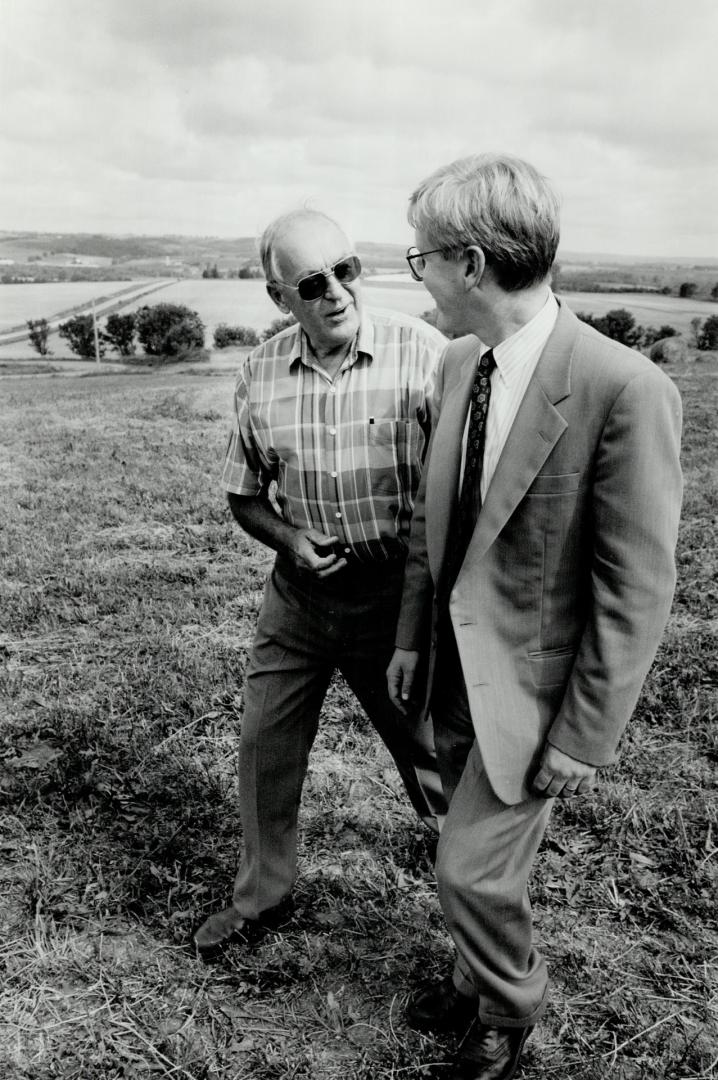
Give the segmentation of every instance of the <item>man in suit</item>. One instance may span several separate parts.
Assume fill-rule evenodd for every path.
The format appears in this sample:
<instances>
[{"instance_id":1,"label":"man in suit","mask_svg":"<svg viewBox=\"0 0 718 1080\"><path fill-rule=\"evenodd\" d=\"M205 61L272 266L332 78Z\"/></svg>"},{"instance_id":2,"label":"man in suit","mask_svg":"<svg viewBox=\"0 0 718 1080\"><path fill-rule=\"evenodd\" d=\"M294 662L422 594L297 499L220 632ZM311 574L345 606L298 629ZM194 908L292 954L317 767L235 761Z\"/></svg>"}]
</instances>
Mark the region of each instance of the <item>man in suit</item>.
<instances>
[{"instance_id":1,"label":"man in suit","mask_svg":"<svg viewBox=\"0 0 718 1080\"><path fill-rule=\"evenodd\" d=\"M398 707L408 712L428 681L424 704L431 707L440 774L450 803L435 863L440 900L457 953L451 976L413 996L408 1019L416 1027L467 1030L452 1076L469 1080L507 1080L515 1074L526 1036L545 1009L548 979L544 960L534 946L526 883L555 799L581 796L592 790L597 769L610 763L654 657L669 612L675 581L674 554L681 497L679 454L681 406L674 384L647 359L589 328L555 298L548 283L559 236L558 201L543 177L528 163L506 156L480 155L441 168L421 184L410 198L409 220L416 230L416 246L408 252L409 265L436 301L439 328L457 337L445 352L442 384L436 389L439 413L415 509L395 654L388 670L390 693Z\"/></svg>"}]
</instances>

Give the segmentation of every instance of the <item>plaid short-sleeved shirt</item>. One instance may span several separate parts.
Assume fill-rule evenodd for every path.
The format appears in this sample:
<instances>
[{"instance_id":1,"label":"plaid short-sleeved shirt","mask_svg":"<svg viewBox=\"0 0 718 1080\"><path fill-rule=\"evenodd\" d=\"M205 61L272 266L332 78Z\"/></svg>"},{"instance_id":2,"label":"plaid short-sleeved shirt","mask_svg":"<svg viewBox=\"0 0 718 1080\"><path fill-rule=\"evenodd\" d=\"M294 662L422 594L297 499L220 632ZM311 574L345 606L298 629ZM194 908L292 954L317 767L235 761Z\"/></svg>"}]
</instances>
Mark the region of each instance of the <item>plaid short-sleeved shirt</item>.
<instances>
[{"instance_id":1,"label":"plaid short-sleeved shirt","mask_svg":"<svg viewBox=\"0 0 718 1080\"><path fill-rule=\"evenodd\" d=\"M340 537L346 551L364 562L391 560L405 551L430 422L430 402L436 370L446 342L442 334L420 320L390 311L364 311L358 336L336 377L332 381L311 353L305 334L298 325L288 328L245 357L235 386L235 419L221 478L226 491L245 496L257 496L276 480L276 500L285 522Z\"/></svg>"}]
</instances>

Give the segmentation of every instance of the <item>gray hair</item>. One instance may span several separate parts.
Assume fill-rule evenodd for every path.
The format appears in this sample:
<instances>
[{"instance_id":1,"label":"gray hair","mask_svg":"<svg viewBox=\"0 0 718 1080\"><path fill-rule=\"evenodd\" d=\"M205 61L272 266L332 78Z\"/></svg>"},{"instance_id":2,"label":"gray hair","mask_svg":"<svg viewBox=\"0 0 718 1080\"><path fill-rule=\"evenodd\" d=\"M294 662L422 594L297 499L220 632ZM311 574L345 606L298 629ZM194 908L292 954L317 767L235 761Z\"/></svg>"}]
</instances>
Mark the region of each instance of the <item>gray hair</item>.
<instances>
[{"instance_id":1,"label":"gray hair","mask_svg":"<svg viewBox=\"0 0 718 1080\"><path fill-rule=\"evenodd\" d=\"M296 221L319 219L329 222L342 232L344 231L336 221L324 212L304 207L289 211L274 219L265 229L260 239L259 246L259 253L263 269L267 282L272 282L276 280L276 274L274 256L277 243Z\"/></svg>"},{"instance_id":2,"label":"gray hair","mask_svg":"<svg viewBox=\"0 0 718 1080\"><path fill-rule=\"evenodd\" d=\"M460 159L438 169L420 184L410 197L408 215L410 224L425 234L432 245L457 260L470 245L477 245L482 249L499 285L507 291L520 290L542 281L548 276L555 257L559 239L559 200L546 179L529 163L509 155L481 154Z\"/></svg>"}]
</instances>

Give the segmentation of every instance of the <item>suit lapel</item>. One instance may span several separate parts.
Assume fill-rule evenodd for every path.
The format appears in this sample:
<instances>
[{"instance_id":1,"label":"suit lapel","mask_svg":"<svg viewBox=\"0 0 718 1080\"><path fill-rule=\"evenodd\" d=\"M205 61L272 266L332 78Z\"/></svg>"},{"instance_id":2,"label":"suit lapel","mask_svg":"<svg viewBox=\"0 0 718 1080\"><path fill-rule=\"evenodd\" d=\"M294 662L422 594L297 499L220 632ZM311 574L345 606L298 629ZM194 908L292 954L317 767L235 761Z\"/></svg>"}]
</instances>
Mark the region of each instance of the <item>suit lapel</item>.
<instances>
[{"instance_id":1,"label":"suit lapel","mask_svg":"<svg viewBox=\"0 0 718 1080\"><path fill-rule=\"evenodd\" d=\"M448 373L445 395L442 402L440 420L434 436L427 476L426 503L430 509L426 521L426 538L428 558L433 580L438 583L456 503L461 457L461 443L480 346L478 339L472 336L456 342L450 346L445 358L445 369Z\"/></svg>"},{"instance_id":2,"label":"suit lapel","mask_svg":"<svg viewBox=\"0 0 718 1080\"><path fill-rule=\"evenodd\" d=\"M554 406L570 394L570 376L572 355L578 329L578 319L562 304L556 324L539 360L515 419L488 489L460 576L477 560L482 557L501 531L532 483L567 426L567 422Z\"/></svg>"}]
</instances>

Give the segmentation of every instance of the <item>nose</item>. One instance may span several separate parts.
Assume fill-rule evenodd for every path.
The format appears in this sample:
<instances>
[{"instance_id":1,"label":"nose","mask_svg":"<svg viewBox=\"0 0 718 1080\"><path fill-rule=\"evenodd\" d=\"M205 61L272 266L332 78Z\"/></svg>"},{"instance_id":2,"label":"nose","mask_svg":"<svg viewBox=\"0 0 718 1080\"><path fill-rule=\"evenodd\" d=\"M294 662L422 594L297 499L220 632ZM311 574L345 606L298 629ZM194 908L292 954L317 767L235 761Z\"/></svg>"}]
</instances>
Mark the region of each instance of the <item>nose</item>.
<instances>
[{"instance_id":1,"label":"nose","mask_svg":"<svg viewBox=\"0 0 718 1080\"><path fill-rule=\"evenodd\" d=\"M332 300L342 299L343 297L344 288L333 273L329 272L327 274L327 282L324 294L324 298Z\"/></svg>"}]
</instances>

